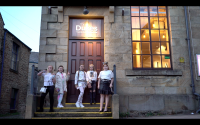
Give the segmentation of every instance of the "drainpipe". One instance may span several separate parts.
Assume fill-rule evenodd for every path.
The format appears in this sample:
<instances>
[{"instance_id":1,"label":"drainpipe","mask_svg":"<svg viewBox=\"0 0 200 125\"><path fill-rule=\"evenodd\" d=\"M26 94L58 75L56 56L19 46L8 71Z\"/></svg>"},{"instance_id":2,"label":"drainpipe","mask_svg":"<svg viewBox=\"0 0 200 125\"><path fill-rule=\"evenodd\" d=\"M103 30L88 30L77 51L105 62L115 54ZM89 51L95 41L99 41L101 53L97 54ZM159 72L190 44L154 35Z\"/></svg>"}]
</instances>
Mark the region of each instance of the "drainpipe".
<instances>
[{"instance_id":1,"label":"drainpipe","mask_svg":"<svg viewBox=\"0 0 200 125\"><path fill-rule=\"evenodd\" d=\"M195 88L193 75L193 71L191 59L190 43L190 40L188 26L187 13L186 6L184 6L185 16L186 26L187 38L186 39L188 43L189 57L190 65L191 79L192 84L190 85L192 88L192 94L193 94L198 97L199 101L199 108L196 112L197 114L200 110L200 95L196 93L195 92Z\"/></svg>"},{"instance_id":2,"label":"drainpipe","mask_svg":"<svg viewBox=\"0 0 200 125\"><path fill-rule=\"evenodd\" d=\"M2 81L3 71L4 59L5 45L6 36L7 30L5 30L4 34L4 38L3 49L2 62L1 71L0 84L0 99L1 99L1 91ZM0 101L1 101L1 100L0 100Z\"/></svg>"}]
</instances>

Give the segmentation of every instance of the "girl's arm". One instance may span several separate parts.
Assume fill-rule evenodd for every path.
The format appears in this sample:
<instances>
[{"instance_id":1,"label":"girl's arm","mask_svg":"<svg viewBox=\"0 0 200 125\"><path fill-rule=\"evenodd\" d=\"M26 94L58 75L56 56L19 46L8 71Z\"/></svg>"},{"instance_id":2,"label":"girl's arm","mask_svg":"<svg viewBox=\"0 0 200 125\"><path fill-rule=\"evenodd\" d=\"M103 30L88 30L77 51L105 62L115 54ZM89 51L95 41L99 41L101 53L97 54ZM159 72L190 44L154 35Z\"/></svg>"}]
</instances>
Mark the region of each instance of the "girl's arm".
<instances>
[{"instance_id":1,"label":"girl's arm","mask_svg":"<svg viewBox=\"0 0 200 125\"><path fill-rule=\"evenodd\" d=\"M44 74L45 70L42 71L41 71L36 75L41 76L42 74L43 72Z\"/></svg>"},{"instance_id":2,"label":"girl's arm","mask_svg":"<svg viewBox=\"0 0 200 125\"><path fill-rule=\"evenodd\" d=\"M100 87L100 77L98 80L98 90Z\"/></svg>"}]
</instances>

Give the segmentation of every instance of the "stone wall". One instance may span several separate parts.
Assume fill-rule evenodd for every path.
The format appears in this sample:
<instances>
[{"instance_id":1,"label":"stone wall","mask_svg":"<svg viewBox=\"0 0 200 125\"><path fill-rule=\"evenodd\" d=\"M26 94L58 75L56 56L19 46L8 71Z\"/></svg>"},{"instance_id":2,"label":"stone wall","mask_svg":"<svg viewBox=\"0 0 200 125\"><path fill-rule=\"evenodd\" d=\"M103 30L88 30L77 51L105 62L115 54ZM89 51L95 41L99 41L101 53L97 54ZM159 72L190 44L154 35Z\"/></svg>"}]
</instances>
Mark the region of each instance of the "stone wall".
<instances>
[{"instance_id":1,"label":"stone wall","mask_svg":"<svg viewBox=\"0 0 200 125\"><path fill-rule=\"evenodd\" d=\"M10 112L10 100L12 87L18 89L18 95L16 105L16 111L19 112L22 117L24 117L25 113L26 105L27 86L28 84L28 67L29 63L30 49L28 48L24 45L11 34L8 31L6 35L5 51L4 64L2 86L1 92L0 109L0 113L2 113L2 114ZM12 52L13 42L14 42L20 46L19 52L19 56L18 71L16 72L10 70Z\"/></svg>"},{"instance_id":2,"label":"stone wall","mask_svg":"<svg viewBox=\"0 0 200 125\"><path fill-rule=\"evenodd\" d=\"M179 110L184 105L189 108L184 109L193 110L196 108L196 101L190 97L192 97L192 88L190 87L191 81L189 63L189 59L187 41L185 40L186 36L186 30L184 9L183 6L167 6L168 13L170 40L172 66L173 70L169 73L164 69L160 74L146 70L136 72L132 70L132 50L131 31L130 6L117 6L113 7L107 6L91 6L87 9L90 11L88 15L83 15L83 6L76 6L52 7L52 14L48 14L48 6L42 8L41 31L40 40L39 69L45 69L49 65L53 65L54 68L61 64L62 64L67 72L68 38L69 30L69 17L98 17L104 19L104 60L109 62L110 69L112 70L114 63L116 66L117 92L120 96L120 100L124 100L124 96L130 97L133 96L134 98L142 96L149 96L149 98L153 98L155 96L159 96L160 100L165 101L167 96L171 96L175 95L176 100L180 100L184 103L176 103L172 101L171 107L159 108L165 110ZM122 105L120 105L120 112L130 112L130 110L137 110L133 105L139 105L141 109L137 109L141 111L146 108L145 104L148 104L147 100L140 101L137 100L133 101L127 101L130 103L123 102L130 106L125 111ZM197 15L190 18L193 23L192 27L193 31L197 31L198 24L199 14L198 16L199 7L191 7L191 15ZM198 33L193 32L192 36L196 47L198 40ZM180 57L184 57L185 62L180 64L179 60ZM43 79L40 77L39 87L43 86ZM185 104L185 98L189 98L190 101ZM124 7L124 16L122 16L122 10ZM132 72L131 75L127 75L128 71ZM161 103L161 107L165 106L165 103ZM154 110L153 105L148 108ZM197 84L196 87L200 88ZM199 89L195 89L199 92ZM152 99L150 100L157 101ZM186 97L182 98L182 96Z\"/></svg>"}]
</instances>

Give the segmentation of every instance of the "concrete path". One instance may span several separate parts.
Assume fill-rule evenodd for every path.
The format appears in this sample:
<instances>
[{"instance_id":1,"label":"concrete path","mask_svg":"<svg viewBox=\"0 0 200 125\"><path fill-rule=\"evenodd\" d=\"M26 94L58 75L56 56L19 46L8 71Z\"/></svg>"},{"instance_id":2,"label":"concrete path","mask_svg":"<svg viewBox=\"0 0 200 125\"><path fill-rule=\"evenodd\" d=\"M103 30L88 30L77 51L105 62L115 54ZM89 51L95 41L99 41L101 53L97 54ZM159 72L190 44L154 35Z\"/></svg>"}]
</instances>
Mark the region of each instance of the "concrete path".
<instances>
[{"instance_id":1,"label":"concrete path","mask_svg":"<svg viewBox=\"0 0 200 125\"><path fill-rule=\"evenodd\" d=\"M194 113L196 114L191 115L193 114L184 114L170 115L155 116L143 117L135 117L121 118L119 119L200 119L200 114L198 114Z\"/></svg>"}]
</instances>

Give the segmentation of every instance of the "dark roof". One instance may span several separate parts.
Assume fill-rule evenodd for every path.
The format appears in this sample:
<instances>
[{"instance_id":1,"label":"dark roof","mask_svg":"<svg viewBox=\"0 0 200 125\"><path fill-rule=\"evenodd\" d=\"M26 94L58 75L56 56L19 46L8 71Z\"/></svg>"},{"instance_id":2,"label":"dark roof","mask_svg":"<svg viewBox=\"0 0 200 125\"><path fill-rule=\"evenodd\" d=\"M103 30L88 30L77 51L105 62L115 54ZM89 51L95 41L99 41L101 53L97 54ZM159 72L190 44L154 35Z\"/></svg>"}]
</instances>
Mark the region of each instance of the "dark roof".
<instances>
[{"instance_id":1,"label":"dark roof","mask_svg":"<svg viewBox=\"0 0 200 125\"><path fill-rule=\"evenodd\" d=\"M39 53L40 52L31 52L29 60L29 63L38 63Z\"/></svg>"},{"instance_id":2,"label":"dark roof","mask_svg":"<svg viewBox=\"0 0 200 125\"><path fill-rule=\"evenodd\" d=\"M24 45L31 51L32 49L29 47L19 39L13 34L11 32L4 28L4 30L8 32L12 35Z\"/></svg>"},{"instance_id":3,"label":"dark roof","mask_svg":"<svg viewBox=\"0 0 200 125\"><path fill-rule=\"evenodd\" d=\"M4 26L5 24L3 18L0 12L0 15L2 19Z\"/></svg>"}]
</instances>

